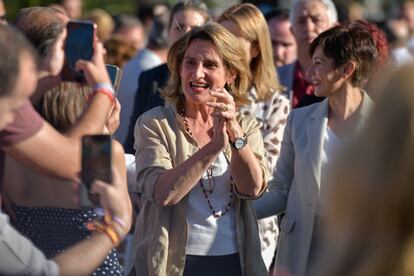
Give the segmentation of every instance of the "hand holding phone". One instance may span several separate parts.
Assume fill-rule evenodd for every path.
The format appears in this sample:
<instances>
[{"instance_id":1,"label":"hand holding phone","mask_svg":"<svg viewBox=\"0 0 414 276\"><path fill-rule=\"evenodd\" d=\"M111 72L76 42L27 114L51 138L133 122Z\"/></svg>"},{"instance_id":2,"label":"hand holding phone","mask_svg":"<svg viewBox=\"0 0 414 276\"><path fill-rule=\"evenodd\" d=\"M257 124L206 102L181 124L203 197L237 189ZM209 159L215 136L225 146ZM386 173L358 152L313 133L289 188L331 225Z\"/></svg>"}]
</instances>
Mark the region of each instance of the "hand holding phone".
<instances>
[{"instance_id":1,"label":"hand holding phone","mask_svg":"<svg viewBox=\"0 0 414 276\"><path fill-rule=\"evenodd\" d=\"M111 158L111 147L112 143L110 135L87 135L82 138L82 160L81 183L79 191L79 202L81 207L94 207L99 206L99 197L90 193L91 186L94 180L101 180L107 183L112 183Z\"/></svg>"},{"instance_id":2,"label":"hand holding phone","mask_svg":"<svg viewBox=\"0 0 414 276\"><path fill-rule=\"evenodd\" d=\"M91 61L93 56L94 51L93 47L95 38L95 34L96 24L91 21L69 21L67 24L67 35L65 45L64 47L65 51L65 59L64 66L62 72L62 80L76 82L85 83L86 81L82 71L76 70L76 64L78 60L84 60Z\"/></svg>"}]
</instances>

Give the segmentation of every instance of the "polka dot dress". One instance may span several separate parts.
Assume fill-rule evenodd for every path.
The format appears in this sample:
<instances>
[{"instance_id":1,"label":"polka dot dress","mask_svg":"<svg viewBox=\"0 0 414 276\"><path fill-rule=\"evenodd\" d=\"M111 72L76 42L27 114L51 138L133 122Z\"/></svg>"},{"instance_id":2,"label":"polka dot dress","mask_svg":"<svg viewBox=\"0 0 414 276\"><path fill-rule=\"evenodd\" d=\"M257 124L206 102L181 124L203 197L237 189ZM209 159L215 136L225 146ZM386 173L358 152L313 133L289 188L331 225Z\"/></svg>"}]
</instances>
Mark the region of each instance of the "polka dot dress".
<instances>
[{"instance_id":1,"label":"polka dot dress","mask_svg":"<svg viewBox=\"0 0 414 276\"><path fill-rule=\"evenodd\" d=\"M40 249L41 249L48 258L52 258L66 249L89 236L90 232L85 228L85 223L96 218L97 214L91 209L84 209L44 208L31 208L14 205L11 206L16 214L16 220L13 224L17 230L27 237ZM92 275L122 275L122 268L118 261L116 249L112 249L106 257L104 261L101 265Z\"/></svg>"}]
</instances>

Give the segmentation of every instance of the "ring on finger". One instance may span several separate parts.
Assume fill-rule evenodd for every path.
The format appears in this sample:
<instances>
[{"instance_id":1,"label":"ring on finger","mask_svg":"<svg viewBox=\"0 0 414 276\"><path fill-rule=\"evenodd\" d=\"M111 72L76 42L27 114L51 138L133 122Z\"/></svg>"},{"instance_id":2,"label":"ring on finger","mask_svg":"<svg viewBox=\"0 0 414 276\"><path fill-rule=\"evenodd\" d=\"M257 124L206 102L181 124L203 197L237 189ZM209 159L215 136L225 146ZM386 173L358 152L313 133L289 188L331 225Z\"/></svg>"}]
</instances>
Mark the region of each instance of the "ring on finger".
<instances>
[{"instance_id":1,"label":"ring on finger","mask_svg":"<svg viewBox=\"0 0 414 276\"><path fill-rule=\"evenodd\" d=\"M223 112L229 111L228 110L228 104L225 104L223 108Z\"/></svg>"}]
</instances>

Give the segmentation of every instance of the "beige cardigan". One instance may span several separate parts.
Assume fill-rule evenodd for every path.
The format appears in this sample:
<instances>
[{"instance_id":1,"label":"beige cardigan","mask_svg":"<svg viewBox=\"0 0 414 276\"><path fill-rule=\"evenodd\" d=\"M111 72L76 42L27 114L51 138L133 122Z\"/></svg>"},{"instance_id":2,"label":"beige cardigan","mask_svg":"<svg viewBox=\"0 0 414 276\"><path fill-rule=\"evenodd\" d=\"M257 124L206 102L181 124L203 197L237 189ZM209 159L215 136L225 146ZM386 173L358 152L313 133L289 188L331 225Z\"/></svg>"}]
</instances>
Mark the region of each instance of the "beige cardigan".
<instances>
[{"instance_id":1,"label":"beige cardigan","mask_svg":"<svg viewBox=\"0 0 414 276\"><path fill-rule=\"evenodd\" d=\"M137 182L133 192L142 193L143 206L137 219L134 236L135 269L136 275L144 276L178 276L183 274L185 259L185 248L187 241L188 230L186 218L186 208L187 196L176 205L166 207L162 207L156 204L153 195L154 184L161 173L178 165L198 150L196 142L184 131L183 120L178 115L174 106L168 107L157 107L143 114L137 121L135 128L135 138L137 177ZM251 202L246 198L236 194L234 205L236 217L236 229L239 252L243 275L249 276L266 275L266 269L260 254L260 245L257 227L257 222ZM248 142L256 156L262 169L265 182L270 178L266 166L266 161L261 132L259 123L252 117L246 117L239 114L238 121L248 138ZM229 145L223 152L230 161L231 149Z\"/></svg>"}]
</instances>

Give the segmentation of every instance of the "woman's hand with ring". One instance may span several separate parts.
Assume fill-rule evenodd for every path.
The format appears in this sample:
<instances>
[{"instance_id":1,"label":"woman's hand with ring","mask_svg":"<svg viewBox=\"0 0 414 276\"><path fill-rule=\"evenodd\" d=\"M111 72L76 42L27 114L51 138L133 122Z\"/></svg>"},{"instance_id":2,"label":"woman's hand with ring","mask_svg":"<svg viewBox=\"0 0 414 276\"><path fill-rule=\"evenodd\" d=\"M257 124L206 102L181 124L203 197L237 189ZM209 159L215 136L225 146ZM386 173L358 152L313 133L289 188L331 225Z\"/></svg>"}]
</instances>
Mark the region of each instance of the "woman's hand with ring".
<instances>
[{"instance_id":1,"label":"woman's hand with ring","mask_svg":"<svg viewBox=\"0 0 414 276\"><path fill-rule=\"evenodd\" d=\"M215 108L215 110L213 114L213 116L218 116L222 117L227 121L231 120L235 118L235 105L234 100L231 94L230 94L223 88L221 89L211 89L210 92L211 95L216 98L216 101L211 101L206 103L207 105Z\"/></svg>"},{"instance_id":2,"label":"woman's hand with ring","mask_svg":"<svg viewBox=\"0 0 414 276\"><path fill-rule=\"evenodd\" d=\"M225 120L225 125L226 123L225 130L228 135L230 140L233 141L237 137L241 137L245 134L236 119L236 109L234 100L232 95L224 89L220 89L210 90L210 94L218 100L215 102L206 102L207 105L215 108L216 110L212 115Z\"/></svg>"}]
</instances>

